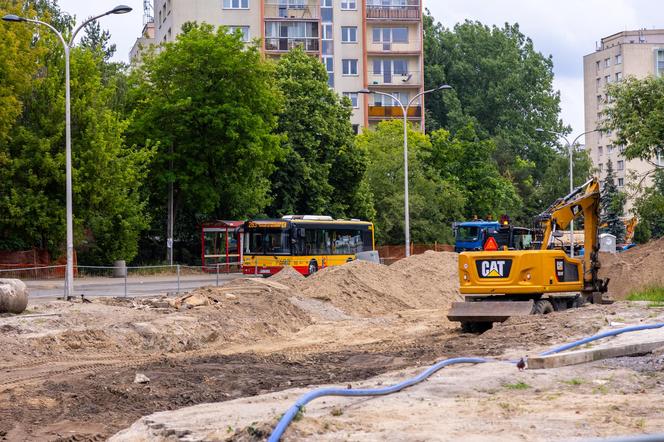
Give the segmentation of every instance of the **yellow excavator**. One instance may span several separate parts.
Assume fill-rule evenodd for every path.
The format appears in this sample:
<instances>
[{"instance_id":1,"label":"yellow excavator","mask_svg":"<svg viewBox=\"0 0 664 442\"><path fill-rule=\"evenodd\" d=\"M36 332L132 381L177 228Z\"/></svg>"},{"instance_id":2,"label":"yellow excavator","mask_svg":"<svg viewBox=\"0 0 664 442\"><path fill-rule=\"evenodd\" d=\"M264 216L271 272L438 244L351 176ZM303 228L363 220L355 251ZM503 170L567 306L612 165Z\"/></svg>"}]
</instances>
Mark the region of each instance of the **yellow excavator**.
<instances>
[{"instance_id":1,"label":"yellow excavator","mask_svg":"<svg viewBox=\"0 0 664 442\"><path fill-rule=\"evenodd\" d=\"M598 259L599 247L598 239L600 188L599 182L593 178L555 202L546 210L535 218L536 229L539 233L531 250L510 250L504 246L502 250L465 252L459 254L459 269L460 291L466 301L453 303L448 315L448 320L461 322L462 330L469 332L481 332L490 328L494 322L503 322L512 315L545 314L579 306L587 302L598 303L611 302L604 298L609 280L597 277L600 264ZM572 221L583 216L584 244L584 256L576 258L568 255L560 239Z\"/></svg>"}]
</instances>

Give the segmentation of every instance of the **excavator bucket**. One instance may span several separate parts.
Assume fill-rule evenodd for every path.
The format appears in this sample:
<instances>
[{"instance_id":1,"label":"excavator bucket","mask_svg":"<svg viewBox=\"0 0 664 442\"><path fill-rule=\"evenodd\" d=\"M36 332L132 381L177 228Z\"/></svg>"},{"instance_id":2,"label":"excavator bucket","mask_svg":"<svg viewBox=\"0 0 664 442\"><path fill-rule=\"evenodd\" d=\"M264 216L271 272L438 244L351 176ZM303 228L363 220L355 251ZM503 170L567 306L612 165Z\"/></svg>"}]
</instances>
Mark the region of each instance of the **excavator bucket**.
<instances>
[{"instance_id":1,"label":"excavator bucket","mask_svg":"<svg viewBox=\"0 0 664 442\"><path fill-rule=\"evenodd\" d=\"M511 316L522 316L532 314L534 302L531 299L526 301L494 301L472 302L454 302L447 316L450 321L477 323L478 322L503 322Z\"/></svg>"}]
</instances>

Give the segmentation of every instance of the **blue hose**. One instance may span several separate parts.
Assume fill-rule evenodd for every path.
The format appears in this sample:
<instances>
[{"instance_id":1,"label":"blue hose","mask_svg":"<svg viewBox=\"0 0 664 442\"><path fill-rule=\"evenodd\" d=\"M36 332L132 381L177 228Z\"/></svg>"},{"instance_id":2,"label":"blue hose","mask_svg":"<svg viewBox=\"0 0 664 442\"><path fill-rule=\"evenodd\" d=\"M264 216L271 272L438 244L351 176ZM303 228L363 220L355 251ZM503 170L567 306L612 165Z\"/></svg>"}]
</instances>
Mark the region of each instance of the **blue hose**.
<instances>
[{"instance_id":1,"label":"blue hose","mask_svg":"<svg viewBox=\"0 0 664 442\"><path fill-rule=\"evenodd\" d=\"M580 346L593 341L625 333L650 329L655 329L664 327L664 323L657 323L653 324L650 324L626 327L620 329L612 330L602 333L567 344L551 349L540 354L540 356L545 356L557 353L576 347Z\"/></svg>"},{"instance_id":2,"label":"blue hose","mask_svg":"<svg viewBox=\"0 0 664 442\"><path fill-rule=\"evenodd\" d=\"M397 392L421 382L444 367L451 365L465 363L476 364L490 362L506 362L483 358L462 357L439 361L415 377L391 386L375 389L356 389L324 388L311 391L301 396L287 411L282 417L270 436L267 442L278 442L291 422L304 406L315 399L325 396L348 396L352 397L363 396L376 396L385 395ZM540 354L542 356L558 353L596 340L629 332L660 328L664 327L664 322L654 324L627 327L602 333L551 349ZM515 363L515 361L508 361L508 363Z\"/></svg>"},{"instance_id":3,"label":"blue hose","mask_svg":"<svg viewBox=\"0 0 664 442\"><path fill-rule=\"evenodd\" d=\"M390 394L401 390L416 384L424 380L445 366L464 363L469 363L474 364L488 362L493 360L482 358L454 358L441 361L435 364L415 377L394 385L387 387L375 389L354 389L326 388L314 390L307 393L300 397L287 411L282 417L270 436L268 442L278 442L288 426L293 419L306 404L317 398L324 396L377 396Z\"/></svg>"}]
</instances>

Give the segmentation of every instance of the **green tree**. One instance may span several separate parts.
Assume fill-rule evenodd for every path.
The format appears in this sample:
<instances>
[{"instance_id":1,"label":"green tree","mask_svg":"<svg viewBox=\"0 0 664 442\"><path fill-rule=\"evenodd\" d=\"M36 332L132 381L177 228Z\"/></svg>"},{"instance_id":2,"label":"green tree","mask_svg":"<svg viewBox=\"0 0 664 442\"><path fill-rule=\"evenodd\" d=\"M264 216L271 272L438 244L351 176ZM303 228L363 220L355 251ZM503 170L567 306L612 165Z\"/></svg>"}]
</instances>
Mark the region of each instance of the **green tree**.
<instances>
[{"instance_id":1,"label":"green tree","mask_svg":"<svg viewBox=\"0 0 664 442\"><path fill-rule=\"evenodd\" d=\"M602 129L614 131L616 144L625 146L624 155L628 160L639 158L650 162L658 155L662 154L662 145L664 138L664 77L650 77L644 79L628 78L621 82L610 85L607 92L611 98L611 102L604 112L606 118Z\"/></svg>"},{"instance_id":2,"label":"green tree","mask_svg":"<svg viewBox=\"0 0 664 442\"><path fill-rule=\"evenodd\" d=\"M284 155L279 136L275 134L278 114L282 107L282 98L275 84L273 65L261 56L259 48L255 43L245 44L238 33L230 35L224 27L215 29L211 25L187 23L174 42L163 45L158 53L146 54L142 65L132 71L127 107L133 111L134 120L128 131L128 139L138 145L157 145L158 152L150 172L150 211L155 217L150 236L163 238L166 225L165 209L168 201L169 185L173 185L176 239L193 250L199 247L199 222L209 219L241 219L261 213L270 202L270 175L275 169L274 163Z\"/></svg>"},{"instance_id":3,"label":"green tree","mask_svg":"<svg viewBox=\"0 0 664 442\"><path fill-rule=\"evenodd\" d=\"M501 175L492 159L492 155L496 147L492 140L479 140L472 124L468 124L453 136L447 131L442 129L433 133L431 137L431 155L429 159L434 170L438 171L442 179L448 182L454 182L462 190L466 203L463 212L466 218L493 216L496 220L498 215L506 213L515 216L519 213L521 204L519 196L515 187L511 181Z\"/></svg>"},{"instance_id":4,"label":"green tree","mask_svg":"<svg viewBox=\"0 0 664 442\"><path fill-rule=\"evenodd\" d=\"M438 172L430 166L432 151L431 143L426 135L409 127L408 135L409 151L409 192L411 239L415 242L452 242L451 223L460 218L465 201L462 193L453 182L443 180ZM369 159L367 174L368 185L374 198L376 233L376 240L383 244L404 244L404 175L403 152L403 123L399 121L382 121L375 129L367 130L357 137L357 142L360 147L367 150Z\"/></svg>"},{"instance_id":5,"label":"green tree","mask_svg":"<svg viewBox=\"0 0 664 442\"><path fill-rule=\"evenodd\" d=\"M615 182L615 177L611 160L608 160L606 164L607 166L606 176L602 187L600 203L601 215L600 224L605 226L602 230L615 236L618 243L623 242L625 237L626 229L621 217L624 216L624 208L626 196L623 192L620 192Z\"/></svg>"},{"instance_id":6,"label":"green tree","mask_svg":"<svg viewBox=\"0 0 664 442\"><path fill-rule=\"evenodd\" d=\"M664 236L664 170L660 169L655 171L653 185L645 190L641 196L636 200L635 209L639 222L637 229L640 238L637 238L635 233L635 240L638 242L646 242L651 238L660 238Z\"/></svg>"},{"instance_id":7,"label":"green tree","mask_svg":"<svg viewBox=\"0 0 664 442\"><path fill-rule=\"evenodd\" d=\"M560 110L560 95L553 90L553 64L551 56L547 57L536 51L531 40L521 33L518 25L505 24L502 28L486 26L478 22L467 21L456 25L453 29L446 29L427 14L425 18L425 77L426 87L433 87L442 83L448 83L454 87L450 94L436 94L426 100L427 109L431 110L431 117L442 127L448 127L454 132L467 124L467 120L460 118L459 111L476 121L475 127L480 137L497 137L495 158L501 161L501 167L511 164L516 157L535 162L539 168L550 159L551 151L534 129L540 127L563 130L558 118ZM448 119L449 110L457 121Z\"/></svg>"},{"instance_id":8,"label":"green tree","mask_svg":"<svg viewBox=\"0 0 664 442\"><path fill-rule=\"evenodd\" d=\"M270 212L279 215L298 213L327 214L338 217L351 217L371 218L374 212L363 181L366 166L366 151L355 146L353 130L350 121L352 109L349 100L340 98L328 85L328 75L322 63L316 58L310 56L298 47L279 59L276 71L277 84L283 94L285 103L279 118L278 132L281 133L286 156L279 163L271 178L273 201Z\"/></svg>"},{"instance_id":9,"label":"green tree","mask_svg":"<svg viewBox=\"0 0 664 442\"><path fill-rule=\"evenodd\" d=\"M41 44L32 45L34 30L24 24L4 23L0 27L0 168L6 160L6 155L4 143L10 135L12 126L20 116L23 110L22 97L30 91L32 81L37 73L39 66L36 61L44 55L45 46ZM6 1L0 1L0 14L34 15L35 11L29 4L25 5L25 9L15 2Z\"/></svg>"},{"instance_id":10,"label":"green tree","mask_svg":"<svg viewBox=\"0 0 664 442\"><path fill-rule=\"evenodd\" d=\"M557 150L555 155L546 170L536 193L539 206L544 208L551 204L559 198L563 197L569 193L569 152L565 149ZM574 187L578 187L588 180L591 176L592 168L592 162L589 155L586 150L575 150L573 153L573 173Z\"/></svg>"},{"instance_id":11,"label":"green tree","mask_svg":"<svg viewBox=\"0 0 664 442\"><path fill-rule=\"evenodd\" d=\"M103 84L98 55L85 48L77 48L71 53L72 93L72 150L75 246L79 252L79 263L107 263L116 259L131 259L136 255L138 235L148 224L140 191L151 154L150 150L130 148L124 142L123 135L127 122L108 104L115 91ZM7 215L0 219L0 241L6 248L45 247L55 255L62 251L65 235L65 206L64 61L61 43L51 32L45 32L34 42L37 47L44 47L35 61L38 71L45 73L33 79L30 91L22 95L23 111L12 128L10 140L6 144L7 161L0 172L0 213ZM66 26L62 31L68 32L70 21L65 17L48 19ZM51 8L50 13L59 14L59 10Z\"/></svg>"},{"instance_id":12,"label":"green tree","mask_svg":"<svg viewBox=\"0 0 664 442\"><path fill-rule=\"evenodd\" d=\"M555 140L553 135L537 133L535 129L540 127L561 132L565 130L559 119L560 105L560 94L553 89L553 60L536 51L531 40L522 34L517 24L506 24L502 27L490 27L477 22L467 21L449 29L436 22L430 14L425 14L424 21L425 88L431 88L447 82L455 89L444 94L435 94L426 99L427 128L431 130L444 127L453 134L472 124L479 140L491 140L495 147L491 156L501 175L512 181L517 189L523 214L520 218L527 218L543 210L538 190L556 154L550 143Z\"/></svg>"}]
</instances>

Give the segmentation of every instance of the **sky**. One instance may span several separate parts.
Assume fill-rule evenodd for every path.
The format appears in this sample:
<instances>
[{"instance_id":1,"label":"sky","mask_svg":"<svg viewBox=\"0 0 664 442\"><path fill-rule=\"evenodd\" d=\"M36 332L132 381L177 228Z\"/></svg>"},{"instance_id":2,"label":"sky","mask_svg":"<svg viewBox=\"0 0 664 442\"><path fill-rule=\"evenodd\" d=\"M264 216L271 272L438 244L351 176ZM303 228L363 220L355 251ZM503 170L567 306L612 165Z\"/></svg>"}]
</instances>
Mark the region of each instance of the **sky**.
<instances>
[{"instance_id":1,"label":"sky","mask_svg":"<svg viewBox=\"0 0 664 442\"><path fill-rule=\"evenodd\" d=\"M533 40L535 49L547 56L552 54L555 74L554 88L561 93L561 117L564 123L572 126L572 137L584 131L583 104L583 56L594 51L601 38L625 30L664 28L664 14L661 7L661 0L437 0L423 0L425 8L429 9L436 20L448 27L465 20L479 21L485 24L502 26L506 22L519 24L522 32ZM59 0L61 9L76 16L78 21L112 8L118 4L125 4L134 8L133 12L123 15L103 17L101 25L112 33L112 40L117 46L116 60L127 61L129 51L142 30L142 0Z\"/></svg>"}]
</instances>

